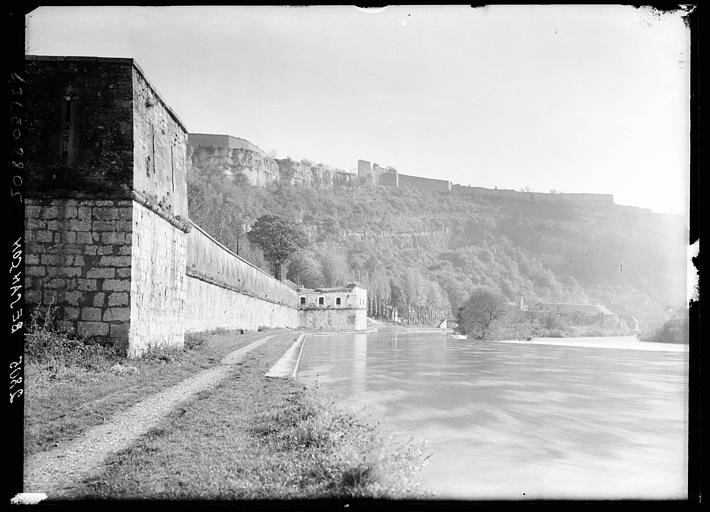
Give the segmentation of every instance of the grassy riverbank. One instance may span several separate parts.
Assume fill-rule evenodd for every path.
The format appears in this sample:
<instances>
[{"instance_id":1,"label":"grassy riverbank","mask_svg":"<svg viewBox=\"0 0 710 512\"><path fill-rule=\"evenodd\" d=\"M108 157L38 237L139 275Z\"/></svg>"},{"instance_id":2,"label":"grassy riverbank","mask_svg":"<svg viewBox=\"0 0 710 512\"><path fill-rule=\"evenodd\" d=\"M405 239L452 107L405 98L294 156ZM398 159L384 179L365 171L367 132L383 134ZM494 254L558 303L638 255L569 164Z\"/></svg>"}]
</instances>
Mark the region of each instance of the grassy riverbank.
<instances>
[{"instance_id":1,"label":"grassy riverbank","mask_svg":"<svg viewBox=\"0 0 710 512\"><path fill-rule=\"evenodd\" d=\"M77 485L70 494L71 498L122 499L287 499L333 497L373 497L398 498L414 496L416 472L426 460L420 448L412 443L402 443L389 438L377 425L368 424L340 409L332 400L293 381L284 379L267 379L264 375L297 336L293 331L245 334L225 333L191 336L184 351L156 352L141 360L125 360L114 350L46 330L36 330L28 336L26 406L26 455L46 450L80 436L88 428L111 419L111 415L216 363L227 353L267 334L277 334L272 340L250 352L221 384L177 408L131 447L109 458L102 473Z\"/></svg>"},{"instance_id":2,"label":"grassy riverbank","mask_svg":"<svg viewBox=\"0 0 710 512\"><path fill-rule=\"evenodd\" d=\"M228 352L263 337L265 333L232 334L228 343L220 339L225 337L227 333L197 334L188 335L183 350L154 350L141 359L128 360L117 349L46 328L35 324L25 337L25 409L24 452L26 456L53 448L61 443L74 439L90 428L108 421L112 415L137 403L149 395L174 385L202 370L213 366Z\"/></svg>"}]
</instances>

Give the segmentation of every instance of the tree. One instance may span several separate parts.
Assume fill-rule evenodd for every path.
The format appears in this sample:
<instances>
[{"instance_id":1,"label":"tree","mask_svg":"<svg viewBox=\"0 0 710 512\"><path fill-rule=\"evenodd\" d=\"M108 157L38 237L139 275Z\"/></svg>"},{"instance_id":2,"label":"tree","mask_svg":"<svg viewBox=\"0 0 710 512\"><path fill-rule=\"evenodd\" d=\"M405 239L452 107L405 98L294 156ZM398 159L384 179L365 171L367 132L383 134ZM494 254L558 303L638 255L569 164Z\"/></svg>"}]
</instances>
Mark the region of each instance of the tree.
<instances>
[{"instance_id":1,"label":"tree","mask_svg":"<svg viewBox=\"0 0 710 512\"><path fill-rule=\"evenodd\" d=\"M258 218L247 235L249 241L261 248L265 258L273 267L274 274L277 279L281 280L281 266L296 252L308 245L308 240L304 232L296 225L288 219L277 215L267 214Z\"/></svg>"},{"instance_id":2,"label":"tree","mask_svg":"<svg viewBox=\"0 0 710 512\"><path fill-rule=\"evenodd\" d=\"M288 266L288 270L286 275L288 279L300 286L308 288L317 288L323 286L323 276L321 272L319 264L310 254L305 253L301 253L293 256Z\"/></svg>"},{"instance_id":3,"label":"tree","mask_svg":"<svg viewBox=\"0 0 710 512\"><path fill-rule=\"evenodd\" d=\"M485 339L491 329L493 323L504 316L506 312L506 302L503 296L498 292L488 288L481 287L474 290L458 311L457 318L457 322L464 333L474 335L480 339Z\"/></svg>"}]
</instances>

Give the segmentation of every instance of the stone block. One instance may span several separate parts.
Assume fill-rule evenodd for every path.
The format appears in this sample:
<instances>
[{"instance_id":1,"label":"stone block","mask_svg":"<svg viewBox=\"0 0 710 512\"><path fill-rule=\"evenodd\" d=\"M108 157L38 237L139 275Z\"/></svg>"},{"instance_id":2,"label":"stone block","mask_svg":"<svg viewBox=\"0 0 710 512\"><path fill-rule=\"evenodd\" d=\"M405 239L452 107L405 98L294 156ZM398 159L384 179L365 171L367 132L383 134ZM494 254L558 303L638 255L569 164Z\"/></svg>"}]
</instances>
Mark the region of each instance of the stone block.
<instances>
[{"instance_id":1,"label":"stone block","mask_svg":"<svg viewBox=\"0 0 710 512\"><path fill-rule=\"evenodd\" d=\"M53 233L49 231L46 231L42 230L40 231L36 231L33 236L33 240L38 242L51 243L53 240Z\"/></svg>"},{"instance_id":2,"label":"stone block","mask_svg":"<svg viewBox=\"0 0 710 512\"><path fill-rule=\"evenodd\" d=\"M98 307L103 307L105 304L105 295L107 295L103 292L98 292L94 294L93 301L93 306Z\"/></svg>"},{"instance_id":3,"label":"stone block","mask_svg":"<svg viewBox=\"0 0 710 512\"><path fill-rule=\"evenodd\" d=\"M108 295L108 306L121 306L128 305L129 298L129 294L126 292L113 292Z\"/></svg>"},{"instance_id":4,"label":"stone block","mask_svg":"<svg viewBox=\"0 0 710 512\"><path fill-rule=\"evenodd\" d=\"M124 267L131 267L131 256L102 256L99 264L103 266Z\"/></svg>"},{"instance_id":5,"label":"stone block","mask_svg":"<svg viewBox=\"0 0 710 512\"><path fill-rule=\"evenodd\" d=\"M98 250L97 251L97 255L112 255L116 246L112 245L108 245L104 246L100 246Z\"/></svg>"},{"instance_id":6,"label":"stone block","mask_svg":"<svg viewBox=\"0 0 710 512\"><path fill-rule=\"evenodd\" d=\"M75 320L79 318L80 310L78 307L65 306L64 309L64 318L67 320Z\"/></svg>"},{"instance_id":7,"label":"stone block","mask_svg":"<svg viewBox=\"0 0 710 512\"><path fill-rule=\"evenodd\" d=\"M80 300L84 293L80 291L66 291L65 294L65 302L70 305L75 306L79 305Z\"/></svg>"},{"instance_id":8,"label":"stone block","mask_svg":"<svg viewBox=\"0 0 710 512\"><path fill-rule=\"evenodd\" d=\"M25 264L26 266L33 265L38 265L40 262L40 256L35 254L27 254L25 258Z\"/></svg>"},{"instance_id":9,"label":"stone block","mask_svg":"<svg viewBox=\"0 0 710 512\"><path fill-rule=\"evenodd\" d=\"M104 321L128 321L130 318L130 308L126 307L109 307L104 311L103 318Z\"/></svg>"},{"instance_id":10,"label":"stone block","mask_svg":"<svg viewBox=\"0 0 710 512\"><path fill-rule=\"evenodd\" d=\"M79 219L87 221L91 219L91 207L81 206L77 209L77 216Z\"/></svg>"},{"instance_id":11,"label":"stone block","mask_svg":"<svg viewBox=\"0 0 710 512\"><path fill-rule=\"evenodd\" d=\"M64 217L68 219L72 219L77 218L77 208L74 206L67 206L65 209Z\"/></svg>"},{"instance_id":12,"label":"stone block","mask_svg":"<svg viewBox=\"0 0 710 512\"><path fill-rule=\"evenodd\" d=\"M109 331L109 324L101 322L85 321L78 321L77 324L77 331L80 335L87 336L106 336Z\"/></svg>"},{"instance_id":13,"label":"stone block","mask_svg":"<svg viewBox=\"0 0 710 512\"><path fill-rule=\"evenodd\" d=\"M77 279L77 289L84 291L97 291L98 289L97 283L96 279L90 279Z\"/></svg>"},{"instance_id":14,"label":"stone block","mask_svg":"<svg viewBox=\"0 0 710 512\"><path fill-rule=\"evenodd\" d=\"M62 242L62 233L59 232L55 232L53 235L53 243L57 244Z\"/></svg>"},{"instance_id":15,"label":"stone block","mask_svg":"<svg viewBox=\"0 0 710 512\"><path fill-rule=\"evenodd\" d=\"M58 210L56 206L49 206L51 207L46 207L42 212L42 213L41 217L45 219L56 219L58 214Z\"/></svg>"},{"instance_id":16,"label":"stone block","mask_svg":"<svg viewBox=\"0 0 710 512\"><path fill-rule=\"evenodd\" d=\"M46 222L46 229L51 231L55 231L59 230L60 225L58 220L49 220L47 221Z\"/></svg>"},{"instance_id":17,"label":"stone block","mask_svg":"<svg viewBox=\"0 0 710 512\"><path fill-rule=\"evenodd\" d=\"M118 268L116 271L116 277L121 278L130 278L131 274L131 268Z\"/></svg>"},{"instance_id":18,"label":"stone block","mask_svg":"<svg viewBox=\"0 0 710 512\"><path fill-rule=\"evenodd\" d=\"M80 244L92 244L94 241L92 235L92 233L87 231L83 231L85 232L77 232L76 235L76 242Z\"/></svg>"},{"instance_id":19,"label":"stone block","mask_svg":"<svg viewBox=\"0 0 710 512\"><path fill-rule=\"evenodd\" d=\"M115 277L115 268L92 268L87 270L86 277L89 278L95 278L111 279Z\"/></svg>"},{"instance_id":20,"label":"stone block","mask_svg":"<svg viewBox=\"0 0 710 512\"><path fill-rule=\"evenodd\" d=\"M40 256L40 260L43 265L59 265L63 264L63 258L61 255L53 254L44 254Z\"/></svg>"},{"instance_id":21,"label":"stone block","mask_svg":"<svg viewBox=\"0 0 710 512\"><path fill-rule=\"evenodd\" d=\"M110 336L116 338L127 338L129 334L129 322L121 322L119 323L110 323Z\"/></svg>"},{"instance_id":22,"label":"stone block","mask_svg":"<svg viewBox=\"0 0 710 512\"><path fill-rule=\"evenodd\" d=\"M107 279L103 281L102 290L107 291L130 291L130 280L126 279L121 280L117 279Z\"/></svg>"},{"instance_id":23,"label":"stone block","mask_svg":"<svg viewBox=\"0 0 710 512\"><path fill-rule=\"evenodd\" d=\"M42 266L31 266L27 265L26 268L26 275L34 277L42 277L46 275L46 268Z\"/></svg>"},{"instance_id":24,"label":"stone block","mask_svg":"<svg viewBox=\"0 0 710 512\"><path fill-rule=\"evenodd\" d=\"M52 279L44 285L46 289L61 289L66 287L66 285L67 281L65 279L61 278L56 278Z\"/></svg>"},{"instance_id":25,"label":"stone block","mask_svg":"<svg viewBox=\"0 0 710 512\"><path fill-rule=\"evenodd\" d=\"M82 267L66 267L65 270L65 274L67 278L71 278L80 277L82 276Z\"/></svg>"},{"instance_id":26,"label":"stone block","mask_svg":"<svg viewBox=\"0 0 710 512\"><path fill-rule=\"evenodd\" d=\"M101 239L102 243L107 244L122 244L126 243L126 238L124 233L109 232L101 233Z\"/></svg>"},{"instance_id":27,"label":"stone block","mask_svg":"<svg viewBox=\"0 0 710 512\"><path fill-rule=\"evenodd\" d=\"M101 232L106 231L118 231L117 226L113 222L107 221L94 221L92 225L93 230Z\"/></svg>"},{"instance_id":28,"label":"stone block","mask_svg":"<svg viewBox=\"0 0 710 512\"><path fill-rule=\"evenodd\" d=\"M26 229L46 229L47 225L47 221L33 217L28 216L26 219Z\"/></svg>"},{"instance_id":29,"label":"stone block","mask_svg":"<svg viewBox=\"0 0 710 512\"><path fill-rule=\"evenodd\" d=\"M88 321L97 321L101 320L102 312L101 308L93 307L83 307L81 310L81 319Z\"/></svg>"},{"instance_id":30,"label":"stone block","mask_svg":"<svg viewBox=\"0 0 710 512\"><path fill-rule=\"evenodd\" d=\"M39 304L41 301L41 291L37 290L26 290L24 296L25 302L28 303L35 304Z\"/></svg>"},{"instance_id":31,"label":"stone block","mask_svg":"<svg viewBox=\"0 0 710 512\"><path fill-rule=\"evenodd\" d=\"M86 255L96 255L98 250L99 246L93 245L85 245L83 253ZM87 242L90 243L92 242Z\"/></svg>"},{"instance_id":32,"label":"stone block","mask_svg":"<svg viewBox=\"0 0 710 512\"><path fill-rule=\"evenodd\" d=\"M69 230L74 231L80 232L91 231L91 222L86 220L82 220L72 219L67 222Z\"/></svg>"},{"instance_id":33,"label":"stone block","mask_svg":"<svg viewBox=\"0 0 710 512\"><path fill-rule=\"evenodd\" d=\"M65 232L64 233L64 239L66 243L73 244L77 242L77 236L76 232L71 231L67 231Z\"/></svg>"},{"instance_id":34,"label":"stone block","mask_svg":"<svg viewBox=\"0 0 710 512\"><path fill-rule=\"evenodd\" d=\"M41 217L42 212L40 207L39 206L31 205L26 205L25 208L25 216L28 220L30 218L34 218L36 219Z\"/></svg>"}]
</instances>

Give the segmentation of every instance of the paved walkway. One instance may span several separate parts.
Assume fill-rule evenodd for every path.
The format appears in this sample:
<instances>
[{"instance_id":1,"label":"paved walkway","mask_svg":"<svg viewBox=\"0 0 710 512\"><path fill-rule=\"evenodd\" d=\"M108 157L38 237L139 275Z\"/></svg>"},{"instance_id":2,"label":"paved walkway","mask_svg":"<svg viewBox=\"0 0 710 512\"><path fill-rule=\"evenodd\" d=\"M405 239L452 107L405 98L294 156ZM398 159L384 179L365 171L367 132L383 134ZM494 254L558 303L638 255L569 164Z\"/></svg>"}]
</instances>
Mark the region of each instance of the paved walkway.
<instances>
[{"instance_id":1,"label":"paved walkway","mask_svg":"<svg viewBox=\"0 0 710 512\"><path fill-rule=\"evenodd\" d=\"M45 493L49 499L61 498L77 483L100 471L104 460L110 455L129 447L142 435L154 427L172 410L181 403L221 382L232 371L230 366L242 360L247 353L263 344L276 335L269 335L226 355L218 366L201 372L172 387L147 398L123 412L117 414L108 423L91 428L82 436L60 447L37 454L25 460L24 485L24 493Z\"/></svg>"}]
</instances>

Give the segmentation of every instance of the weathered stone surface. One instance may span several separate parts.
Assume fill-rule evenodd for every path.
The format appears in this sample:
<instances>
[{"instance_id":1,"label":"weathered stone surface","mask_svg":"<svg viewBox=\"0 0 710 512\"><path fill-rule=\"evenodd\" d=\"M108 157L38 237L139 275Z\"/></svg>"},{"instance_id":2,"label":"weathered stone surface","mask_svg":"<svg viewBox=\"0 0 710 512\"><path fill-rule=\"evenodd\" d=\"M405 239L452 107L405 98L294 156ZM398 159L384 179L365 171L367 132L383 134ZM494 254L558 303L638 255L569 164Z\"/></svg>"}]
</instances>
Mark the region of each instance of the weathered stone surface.
<instances>
[{"instance_id":1,"label":"weathered stone surface","mask_svg":"<svg viewBox=\"0 0 710 512\"><path fill-rule=\"evenodd\" d=\"M195 332L217 328L257 330L259 327L292 328L298 327L298 317L296 309L292 306L279 305L242 294L214 285L193 277L187 277L187 292L188 300L185 311L185 328L187 332Z\"/></svg>"},{"instance_id":2,"label":"weathered stone surface","mask_svg":"<svg viewBox=\"0 0 710 512\"><path fill-rule=\"evenodd\" d=\"M109 332L109 324L103 322L83 321L78 321L77 324L77 331L80 335L91 336L106 336Z\"/></svg>"},{"instance_id":3,"label":"weathered stone surface","mask_svg":"<svg viewBox=\"0 0 710 512\"><path fill-rule=\"evenodd\" d=\"M81 311L81 319L91 321L101 321L102 312L101 308L91 307L84 307Z\"/></svg>"}]
</instances>

